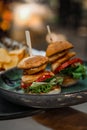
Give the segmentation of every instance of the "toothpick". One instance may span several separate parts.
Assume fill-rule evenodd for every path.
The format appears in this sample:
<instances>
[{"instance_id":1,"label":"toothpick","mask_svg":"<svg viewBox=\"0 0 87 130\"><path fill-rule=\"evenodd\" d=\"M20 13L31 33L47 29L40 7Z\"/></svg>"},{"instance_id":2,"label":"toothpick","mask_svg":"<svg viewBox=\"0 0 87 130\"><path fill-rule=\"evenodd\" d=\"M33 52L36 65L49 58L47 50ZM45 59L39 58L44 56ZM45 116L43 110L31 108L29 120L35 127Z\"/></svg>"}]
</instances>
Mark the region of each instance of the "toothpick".
<instances>
[{"instance_id":1,"label":"toothpick","mask_svg":"<svg viewBox=\"0 0 87 130\"><path fill-rule=\"evenodd\" d=\"M30 58L32 55L32 48L31 43L30 32L29 31L25 31L26 39L27 44L29 48Z\"/></svg>"},{"instance_id":2,"label":"toothpick","mask_svg":"<svg viewBox=\"0 0 87 130\"><path fill-rule=\"evenodd\" d=\"M47 25L47 30L50 37L50 40L53 41L52 39L50 27L51 26Z\"/></svg>"}]
</instances>

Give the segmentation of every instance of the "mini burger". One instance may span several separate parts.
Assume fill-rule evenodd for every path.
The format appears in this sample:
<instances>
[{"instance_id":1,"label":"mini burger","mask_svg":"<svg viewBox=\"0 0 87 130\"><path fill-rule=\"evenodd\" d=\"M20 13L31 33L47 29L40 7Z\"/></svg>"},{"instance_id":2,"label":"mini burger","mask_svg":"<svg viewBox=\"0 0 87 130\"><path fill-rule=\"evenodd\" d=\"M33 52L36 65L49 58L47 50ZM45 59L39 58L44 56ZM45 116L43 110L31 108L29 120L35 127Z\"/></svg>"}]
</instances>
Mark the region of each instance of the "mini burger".
<instances>
[{"instance_id":1,"label":"mini burger","mask_svg":"<svg viewBox=\"0 0 87 130\"><path fill-rule=\"evenodd\" d=\"M60 42L55 42L48 45L48 47L46 51L46 55L48 58L51 65L52 71L59 76L62 76L64 80L63 81L62 87L63 86L70 86L74 84L76 84L79 79L84 79L86 76L86 68L83 64L82 60L79 58L72 58L77 55L76 54L76 53L72 51L69 50L73 48L73 46L70 42L66 41L58 41Z\"/></svg>"},{"instance_id":2,"label":"mini burger","mask_svg":"<svg viewBox=\"0 0 87 130\"><path fill-rule=\"evenodd\" d=\"M60 85L62 84L63 80L63 79L59 77L59 78L55 76L53 72L49 71L46 70L46 68L48 61L48 57L38 55L36 56L28 57L23 59L18 65L18 68L23 69L23 73L21 86L27 94L28 93L37 93L41 94L46 93L59 93L61 92L61 88Z\"/></svg>"}]
</instances>

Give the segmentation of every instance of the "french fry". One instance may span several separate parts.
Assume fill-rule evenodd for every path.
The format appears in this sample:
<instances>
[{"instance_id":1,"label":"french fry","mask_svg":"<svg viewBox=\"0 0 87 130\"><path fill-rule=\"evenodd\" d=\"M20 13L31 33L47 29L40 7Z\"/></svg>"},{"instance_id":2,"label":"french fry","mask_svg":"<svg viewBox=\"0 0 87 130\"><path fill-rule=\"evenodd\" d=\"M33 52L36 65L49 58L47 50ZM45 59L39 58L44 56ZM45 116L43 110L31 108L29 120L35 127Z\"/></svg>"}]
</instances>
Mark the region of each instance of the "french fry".
<instances>
[{"instance_id":1,"label":"french fry","mask_svg":"<svg viewBox=\"0 0 87 130\"><path fill-rule=\"evenodd\" d=\"M11 60L11 58L7 50L3 48L0 48L0 63L9 63Z\"/></svg>"},{"instance_id":2,"label":"french fry","mask_svg":"<svg viewBox=\"0 0 87 130\"><path fill-rule=\"evenodd\" d=\"M29 56L30 55L26 52L26 48L24 46L22 49L9 51L9 52L5 49L4 48L0 48L0 69L5 69L6 70L17 66L18 63L24 58Z\"/></svg>"},{"instance_id":3,"label":"french fry","mask_svg":"<svg viewBox=\"0 0 87 130\"><path fill-rule=\"evenodd\" d=\"M26 51L25 46L24 48L17 50L13 50L9 52L10 57L11 56L15 55L18 56L19 60L20 61L25 55Z\"/></svg>"},{"instance_id":4,"label":"french fry","mask_svg":"<svg viewBox=\"0 0 87 130\"><path fill-rule=\"evenodd\" d=\"M12 55L11 58L11 62L9 63L5 63L3 66L4 69L6 70L11 68L16 67L19 61L19 59L17 55Z\"/></svg>"}]
</instances>

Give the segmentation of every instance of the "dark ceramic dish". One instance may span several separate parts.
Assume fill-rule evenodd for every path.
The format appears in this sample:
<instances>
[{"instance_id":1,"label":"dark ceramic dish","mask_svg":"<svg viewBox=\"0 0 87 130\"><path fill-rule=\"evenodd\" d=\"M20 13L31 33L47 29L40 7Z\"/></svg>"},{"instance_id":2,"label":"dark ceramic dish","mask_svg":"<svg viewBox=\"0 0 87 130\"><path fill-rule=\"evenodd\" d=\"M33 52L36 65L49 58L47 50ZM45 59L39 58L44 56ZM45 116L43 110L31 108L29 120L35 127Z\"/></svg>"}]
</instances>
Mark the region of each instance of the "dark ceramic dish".
<instances>
[{"instance_id":1,"label":"dark ceramic dish","mask_svg":"<svg viewBox=\"0 0 87 130\"><path fill-rule=\"evenodd\" d=\"M70 87L64 88L62 88L62 92L59 94L49 94L51 95L45 94L42 95L38 94L25 94L21 89L19 86L20 86L21 78L23 72L22 71L22 70L16 68L12 68L14 69L11 69L5 72L0 75L0 93L5 99L15 103L18 104L20 104L26 106L38 108L58 108L68 106L79 104L83 103L87 101L87 79L83 80L81 80L76 84ZM87 63L85 61L85 63L87 67Z\"/></svg>"}]
</instances>

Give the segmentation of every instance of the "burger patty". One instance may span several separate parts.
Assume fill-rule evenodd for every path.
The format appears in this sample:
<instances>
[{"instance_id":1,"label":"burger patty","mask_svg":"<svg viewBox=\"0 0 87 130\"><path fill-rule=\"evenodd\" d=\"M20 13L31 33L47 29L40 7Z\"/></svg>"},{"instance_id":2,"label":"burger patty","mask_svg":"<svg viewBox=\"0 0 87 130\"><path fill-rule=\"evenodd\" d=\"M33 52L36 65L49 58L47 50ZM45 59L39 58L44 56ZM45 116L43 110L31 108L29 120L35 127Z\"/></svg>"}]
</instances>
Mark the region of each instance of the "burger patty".
<instances>
[{"instance_id":1,"label":"burger patty","mask_svg":"<svg viewBox=\"0 0 87 130\"><path fill-rule=\"evenodd\" d=\"M77 54L74 52L68 52L67 54L58 60L53 63L52 64L51 66L53 71L55 71L55 69L61 65L61 64L70 59Z\"/></svg>"},{"instance_id":2,"label":"burger patty","mask_svg":"<svg viewBox=\"0 0 87 130\"><path fill-rule=\"evenodd\" d=\"M68 53L68 50L64 51L63 51L59 53L57 53L49 57L49 62L53 62L58 59L62 57Z\"/></svg>"},{"instance_id":3,"label":"burger patty","mask_svg":"<svg viewBox=\"0 0 87 130\"><path fill-rule=\"evenodd\" d=\"M40 77L43 75L47 74L48 72L49 71L42 71L44 72L35 73L37 74L27 75L23 75L22 77L22 81L25 83L31 83L35 81ZM55 75L51 72L49 72L51 76L52 74L52 76Z\"/></svg>"},{"instance_id":4,"label":"burger patty","mask_svg":"<svg viewBox=\"0 0 87 130\"><path fill-rule=\"evenodd\" d=\"M45 64L38 67L39 68L36 67L28 69L25 69L24 71L24 75L27 75L34 74L41 71L45 70L45 69L47 65Z\"/></svg>"}]
</instances>

